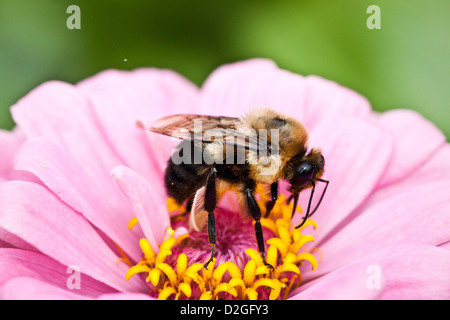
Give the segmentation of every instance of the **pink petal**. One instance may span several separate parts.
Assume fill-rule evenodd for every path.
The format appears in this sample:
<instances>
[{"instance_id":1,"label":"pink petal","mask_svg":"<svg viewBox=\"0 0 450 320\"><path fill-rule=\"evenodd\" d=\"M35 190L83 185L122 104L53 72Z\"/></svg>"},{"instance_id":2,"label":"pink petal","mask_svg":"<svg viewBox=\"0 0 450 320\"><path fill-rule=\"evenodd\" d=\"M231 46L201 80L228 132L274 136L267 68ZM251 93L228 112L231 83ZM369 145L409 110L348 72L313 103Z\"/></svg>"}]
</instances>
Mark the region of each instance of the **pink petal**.
<instances>
[{"instance_id":1,"label":"pink petal","mask_svg":"<svg viewBox=\"0 0 450 320\"><path fill-rule=\"evenodd\" d=\"M63 289L68 290L67 282L73 271L67 267L48 257L39 253L16 249L0 249L0 270L2 270L0 274L0 286L4 284L11 279L21 277L27 277L39 280ZM80 274L79 283L81 287L73 292L88 297L95 297L107 293L113 293L115 290L83 274Z\"/></svg>"},{"instance_id":2,"label":"pink petal","mask_svg":"<svg viewBox=\"0 0 450 320\"><path fill-rule=\"evenodd\" d=\"M7 180L13 178L13 174L12 174L14 159L25 138L21 130L16 127L13 131L0 130L0 152L1 156L0 167L0 183Z\"/></svg>"},{"instance_id":3,"label":"pink petal","mask_svg":"<svg viewBox=\"0 0 450 320\"><path fill-rule=\"evenodd\" d=\"M356 262L336 270L321 277L320 278L309 283L304 284L287 298L290 300L369 300L376 299L380 296L382 287L374 290L367 286L367 281L369 276L367 273L367 268L372 264L365 262ZM301 289L302 291L298 293Z\"/></svg>"},{"instance_id":4,"label":"pink petal","mask_svg":"<svg viewBox=\"0 0 450 320\"><path fill-rule=\"evenodd\" d=\"M28 138L41 138L49 141L64 150L66 158L73 158L72 163L76 163L82 172L80 175L89 177L83 183L89 184L96 189L96 195L102 194L97 201L104 201L109 211L100 210L96 211L101 215L107 214L111 216L110 220L120 224L122 219L128 220L127 214L131 212L130 206L123 198L109 175L111 169L124 162L110 145L97 121L95 114L91 106L82 93L74 86L62 82L52 81L43 84L34 90L16 104L12 109L13 118ZM66 203L76 209L78 201L75 197L74 202ZM127 253L133 255L131 248L127 248ZM119 226L125 233L126 225ZM54 176L53 181L58 180L58 176ZM60 193L64 190L60 189L54 193ZM111 239L119 242L124 239ZM96 221L105 217L100 216ZM33 165L38 166L40 161ZM32 162L26 165L33 166ZM68 188L67 184L61 187Z\"/></svg>"},{"instance_id":5,"label":"pink petal","mask_svg":"<svg viewBox=\"0 0 450 320\"><path fill-rule=\"evenodd\" d=\"M445 143L429 157L425 163L424 163L406 178L396 184L400 184L404 181L408 183L416 183L414 184L422 183L426 181L450 180L450 143Z\"/></svg>"},{"instance_id":6,"label":"pink petal","mask_svg":"<svg viewBox=\"0 0 450 320\"><path fill-rule=\"evenodd\" d=\"M77 290L71 291L65 290L40 280L26 277L21 277L19 278L14 278L3 285L0 289L0 299L5 300L82 300L87 298L85 296L77 294Z\"/></svg>"},{"instance_id":7,"label":"pink petal","mask_svg":"<svg viewBox=\"0 0 450 320\"><path fill-rule=\"evenodd\" d=\"M165 231L170 225L170 219L165 200L165 194L162 181L155 181L152 185L143 177L134 171L124 166L120 166L113 169L111 173L117 184L120 189L130 203L142 229L145 236L153 248L158 248L158 244L162 243Z\"/></svg>"},{"instance_id":8,"label":"pink petal","mask_svg":"<svg viewBox=\"0 0 450 320\"><path fill-rule=\"evenodd\" d=\"M12 107L11 111L15 121L28 138L40 137L65 147L68 153L75 158L78 162L91 177L110 181L109 172L113 167L123 162L104 138L104 134L98 124L91 106L81 92L74 86L63 82L51 81L43 84L36 88Z\"/></svg>"},{"instance_id":9,"label":"pink petal","mask_svg":"<svg viewBox=\"0 0 450 320\"><path fill-rule=\"evenodd\" d=\"M407 245L399 246L392 250L386 250L390 256L386 258L379 257L386 285L379 299L407 299L411 300L422 299L437 299L446 300L450 299L450 270L448 266L450 265L450 251L432 246L420 245Z\"/></svg>"},{"instance_id":10,"label":"pink petal","mask_svg":"<svg viewBox=\"0 0 450 320\"><path fill-rule=\"evenodd\" d=\"M34 251L38 252L40 250L38 250L28 243L26 242L22 239L4 229L0 226L0 248L4 247L11 248L18 248L23 249L29 251Z\"/></svg>"},{"instance_id":11,"label":"pink petal","mask_svg":"<svg viewBox=\"0 0 450 320\"><path fill-rule=\"evenodd\" d=\"M215 70L207 79L202 87L201 92L200 112L204 114L220 115L238 117L244 113L254 108L266 107L294 116L298 119L305 119L304 101L305 97L305 79L301 76L278 68L272 61L264 59L252 59L250 60L228 64L222 66Z\"/></svg>"},{"instance_id":12,"label":"pink petal","mask_svg":"<svg viewBox=\"0 0 450 320\"><path fill-rule=\"evenodd\" d=\"M23 239L34 246L43 253L53 258L64 265L78 265L81 272L120 291L137 291L145 289L145 285L136 280L125 281L125 275L128 268L123 264L118 262L118 258L106 245L94 229L85 218L73 211L52 194L46 188L29 182L11 181L0 185L0 225L8 231Z\"/></svg>"},{"instance_id":13,"label":"pink petal","mask_svg":"<svg viewBox=\"0 0 450 320\"><path fill-rule=\"evenodd\" d=\"M383 177L378 186L383 186L397 181L413 173L429 160L429 159L445 142L445 136L430 122L414 111L408 110L393 110L382 114L375 118L374 122L393 136L394 140L394 146L392 158Z\"/></svg>"},{"instance_id":14,"label":"pink petal","mask_svg":"<svg viewBox=\"0 0 450 320\"><path fill-rule=\"evenodd\" d=\"M145 160L152 164L152 170L146 173L145 172L137 171L144 176L148 180L153 182L155 178L158 180L163 180L165 170L167 166L168 161L176 147L180 144L181 140L177 138L173 138L155 133L147 129L151 126L144 120L142 119L138 121L141 130L145 136L148 145L149 157Z\"/></svg>"},{"instance_id":15,"label":"pink petal","mask_svg":"<svg viewBox=\"0 0 450 320\"><path fill-rule=\"evenodd\" d=\"M341 227L337 232L324 243L318 244L324 255L324 259L316 273L326 273L357 259L388 246L404 244L422 244L437 245L450 241L450 203L449 199L450 181L441 181L418 186L407 190L368 208L363 213L346 225Z\"/></svg>"},{"instance_id":16,"label":"pink petal","mask_svg":"<svg viewBox=\"0 0 450 320\"><path fill-rule=\"evenodd\" d=\"M357 117L358 118L368 118L371 113L371 107L367 99L351 89L344 87L335 82L316 76L308 76L306 78L305 89L306 95L305 99L307 123L310 128L316 126L319 122L336 115Z\"/></svg>"},{"instance_id":17,"label":"pink petal","mask_svg":"<svg viewBox=\"0 0 450 320\"><path fill-rule=\"evenodd\" d=\"M140 260L141 252L137 244L140 237L127 229L128 222L132 217L131 208L121 196L112 179L107 187L99 180L91 179L82 167L62 148L46 140L38 139L31 139L26 142L17 158L16 169L30 172L35 175L64 202L72 207L75 211L79 212L117 244L133 259Z\"/></svg>"},{"instance_id":18,"label":"pink petal","mask_svg":"<svg viewBox=\"0 0 450 320\"><path fill-rule=\"evenodd\" d=\"M264 107L271 108L287 114L301 120L310 130L320 121L336 114L360 117L368 117L371 110L370 105L365 98L353 91L328 80L315 76L304 77L278 68L272 61L264 59L252 59L245 61L228 64L221 66L210 75L202 87L200 109L202 113L237 117L253 108Z\"/></svg>"},{"instance_id":19,"label":"pink petal","mask_svg":"<svg viewBox=\"0 0 450 320\"><path fill-rule=\"evenodd\" d=\"M439 245L439 248L444 248L442 249L450 250L450 241L448 241Z\"/></svg>"},{"instance_id":20,"label":"pink petal","mask_svg":"<svg viewBox=\"0 0 450 320\"><path fill-rule=\"evenodd\" d=\"M164 115L179 113L197 113L195 107L198 96L198 88L172 70L146 69L138 69L131 72L127 71L109 70L102 72L77 84L77 88L84 93L97 116L99 125L105 134L105 138L127 166L132 168L147 178L151 176L155 168L160 170L159 163L161 158L166 162L170 155L171 148L167 143L167 138L154 134L150 136L154 143L149 143L149 139L144 131L136 127L136 121L141 120L147 123Z\"/></svg>"},{"instance_id":21,"label":"pink petal","mask_svg":"<svg viewBox=\"0 0 450 320\"><path fill-rule=\"evenodd\" d=\"M385 247L374 253L366 256L334 271L310 283L305 284L302 292L294 295L289 299L422 299L450 299L450 270L448 266L450 262L450 253L446 250L432 246L424 245L398 245Z\"/></svg>"},{"instance_id":22,"label":"pink petal","mask_svg":"<svg viewBox=\"0 0 450 320\"><path fill-rule=\"evenodd\" d=\"M321 122L312 130L310 147L316 147L321 148L325 159L325 173L323 178L330 181L328 189L320 206L313 218L319 225L316 238L318 241L322 238L351 213L357 206L361 204L372 191L383 173L390 157L391 147L390 136L386 133L364 120L349 117L335 116ZM310 191L305 191L300 195L302 210L306 211ZM324 187L324 183L317 183L316 193L313 204L317 203ZM301 215L296 215L293 223L298 223Z\"/></svg>"},{"instance_id":23,"label":"pink petal","mask_svg":"<svg viewBox=\"0 0 450 320\"><path fill-rule=\"evenodd\" d=\"M435 152L434 152L428 160L417 168L412 173L395 183L393 183L375 190L371 196L364 202L364 204L357 209L358 213L363 212L368 208L379 203L379 202L387 199L416 186L443 180L450 181L450 144L445 144Z\"/></svg>"}]
</instances>

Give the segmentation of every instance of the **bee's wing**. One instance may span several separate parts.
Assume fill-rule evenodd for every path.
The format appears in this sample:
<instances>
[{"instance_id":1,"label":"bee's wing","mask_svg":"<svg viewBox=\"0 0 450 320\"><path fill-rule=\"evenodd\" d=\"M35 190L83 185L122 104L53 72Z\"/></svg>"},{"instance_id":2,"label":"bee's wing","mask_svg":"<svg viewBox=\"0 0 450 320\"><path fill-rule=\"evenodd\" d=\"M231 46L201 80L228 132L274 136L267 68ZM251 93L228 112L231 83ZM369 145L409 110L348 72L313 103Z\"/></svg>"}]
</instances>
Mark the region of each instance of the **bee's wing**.
<instances>
[{"instance_id":1,"label":"bee's wing","mask_svg":"<svg viewBox=\"0 0 450 320\"><path fill-rule=\"evenodd\" d=\"M259 143L257 136L254 131L248 129L241 119L237 118L220 116L194 115L190 114L178 114L161 118L155 121L149 130L153 132L185 140L190 140L205 143L209 143L216 142L250 150L258 151Z\"/></svg>"}]
</instances>

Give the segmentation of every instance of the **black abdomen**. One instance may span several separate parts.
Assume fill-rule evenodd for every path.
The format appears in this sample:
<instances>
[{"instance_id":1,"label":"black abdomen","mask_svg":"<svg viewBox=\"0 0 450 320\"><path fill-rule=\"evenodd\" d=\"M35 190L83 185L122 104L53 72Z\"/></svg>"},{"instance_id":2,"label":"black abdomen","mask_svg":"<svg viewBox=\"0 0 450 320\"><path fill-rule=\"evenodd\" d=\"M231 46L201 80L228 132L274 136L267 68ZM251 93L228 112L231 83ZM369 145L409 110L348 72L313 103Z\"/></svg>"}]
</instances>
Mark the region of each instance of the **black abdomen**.
<instances>
[{"instance_id":1,"label":"black abdomen","mask_svg":"<svg viewBox=\"0 0 450 320\"><path fill-rule=\"evenodd\" d=\"M165 172L165 184L168 195L176 200L181 205L186 199L190 199L194 197L196 191L206 183L206 176L199 176L197 172L200 170L205 168L205 165L199 164L200 165L190 164L174 164L171 158L168 162L168 166Z\"/></svg>"},{"instance_id":2,"label":"black abdomen","mask_svg":"<svg viewBox=\"0 0 450 320\"><path fill-rule=\"evenodd\" d=\"M184 141L177 147L178 151L173 155L177 156L177 160L183 159L183 163L176 164L173 162L172 157L169 159L167 168L165 172L165 185L168 196L174 198L181 205L185 200L193 198L197 190L205 184L206 180L207 174L199 175L199 172L205 172L208 166L204 163L198 164L194 164L194 152L198 152L199 150L195 148L190 141ZM183 151L190 149L190 154L183 155Z\"/></svg>"},{"instance_id":3,"label":"black abdomen","mask_svg":"<svg viewBox=\"0 0 450 320\"><path fill-rule=\"evenodd\" d=\"M238 186L246 184L248 179L248 164L207 164L203 162L198 164L194 164L194 152L204 152L195 146L189 141L183 141L177 148L176 154L177 160L183 159L183 163L175 164L171 157L168 162L167 168L165 172L165 185L168 196L174 198L180 205L186 200L192 200L197 190L204 186L211 168L215 167L217 170L216 178L226 181L232 185ZM188 150L190 147L190 154L183 158L183 151Z\"/></svg>"}]
</instances>

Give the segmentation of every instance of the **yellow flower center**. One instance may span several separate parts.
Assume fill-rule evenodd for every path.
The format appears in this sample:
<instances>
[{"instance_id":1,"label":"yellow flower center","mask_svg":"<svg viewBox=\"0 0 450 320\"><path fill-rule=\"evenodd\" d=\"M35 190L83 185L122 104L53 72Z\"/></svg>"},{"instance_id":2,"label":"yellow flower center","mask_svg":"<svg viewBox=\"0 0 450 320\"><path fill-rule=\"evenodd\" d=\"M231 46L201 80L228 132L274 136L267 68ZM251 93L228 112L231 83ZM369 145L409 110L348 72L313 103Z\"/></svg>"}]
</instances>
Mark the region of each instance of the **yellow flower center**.
<instances>
[{"instance_id":1,"label":"yellow flower center","mask_svg":"<svg viewBox=\"0 0 450 320\"><path fill-rule=\"evenodd\" d=\"M305 261L311 264L312 270L316 270L318 263L313 253L317 248L308 251L303 247L306 243L314 241L314 237L310 235L303 235L302 230L308 226L317 227L316 223L309 219L300 229L295 229L291 222L292 204L287 204L285 196L281 195L278 200L269 217L260 219L262 226L272 231L275 236L265 241L269 245L266 255L267 263L275 267L273 271L263 263L260 253L252 248L245 249L245 253L249 258L242 270L234 263L229 261L216 265L216 258L209 265L207 270L202 263L194 263L188 266L188 256L183 252L172 258L172 250L189 235L185 234L176 238L173 228L168 228L168 237L155 251L146 239L142 238L139 243L143 254L141 261L129 269L126 275L127 280L137 274L143 274L153 295L161 299L198 299L203 300L226 299L246 299L250 300L265 299L286 299L287 295L301 284L302 276L299 268ZM184 212L184 207L178 205L171 199L167 200L169 212ZM258 187L257 191L259 199L260 206L264 212L264 203L268 200L262 188ZM128 225L130 229L139 222L133 218ZM166 262L169 256L173 262L177 262L171 264Z\"/></svg>"}]
</instances>

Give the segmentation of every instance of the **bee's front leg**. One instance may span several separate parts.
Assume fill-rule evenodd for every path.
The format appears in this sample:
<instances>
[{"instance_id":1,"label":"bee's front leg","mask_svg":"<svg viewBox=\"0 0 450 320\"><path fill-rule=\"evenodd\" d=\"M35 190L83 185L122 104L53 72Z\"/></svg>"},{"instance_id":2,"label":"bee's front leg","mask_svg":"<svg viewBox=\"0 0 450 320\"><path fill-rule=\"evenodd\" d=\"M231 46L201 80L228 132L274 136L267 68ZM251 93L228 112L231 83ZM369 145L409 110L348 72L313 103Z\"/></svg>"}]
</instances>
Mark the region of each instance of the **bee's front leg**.
<instances>
[{"instance_id":1,"label":"bee's front leg","mask_svg":"<svg viewBox=\"0 0 450 320\"><path fill-rule=\"evenodd\" d=\"M270 189L271 187L271 198L266 204L266 212L264 216L265 218L269 216L278 198L278 183L277 181L273 183L272 182Z\"/></svg>"},{"instance_id":2,"label":"bee's front leg","mask_svg":"<svg viewBox=\"0 0 450 320\"><path fill-rule=\"evenodd\" d=\"M208 213L208 238L211 245L211 258L203 265L206 269L210 262L212 262L215 256L216 232L215 220L214 211L216 207L217 203L216 178L217 169L213 167L208 176L206 186L204 204L204 208Z\"/></svg>"},{"instance_id":3,"label":"bee's front leg","mask_svg":"<svg viewBox=\"0 0 450 320\"><path fill-rule=\"evenodd\" d=\"M246 199L247 205L248 210L251 216L255 221L255 232L258 248L260 252L263 261L265 265L274 270L274 267L266 262L265 253L265 247L262 227L260 222L261 216L261 212L259 207L253 195L254 187L249 186L244 190L244 195Z\"/></svg>"}]
</instances>

